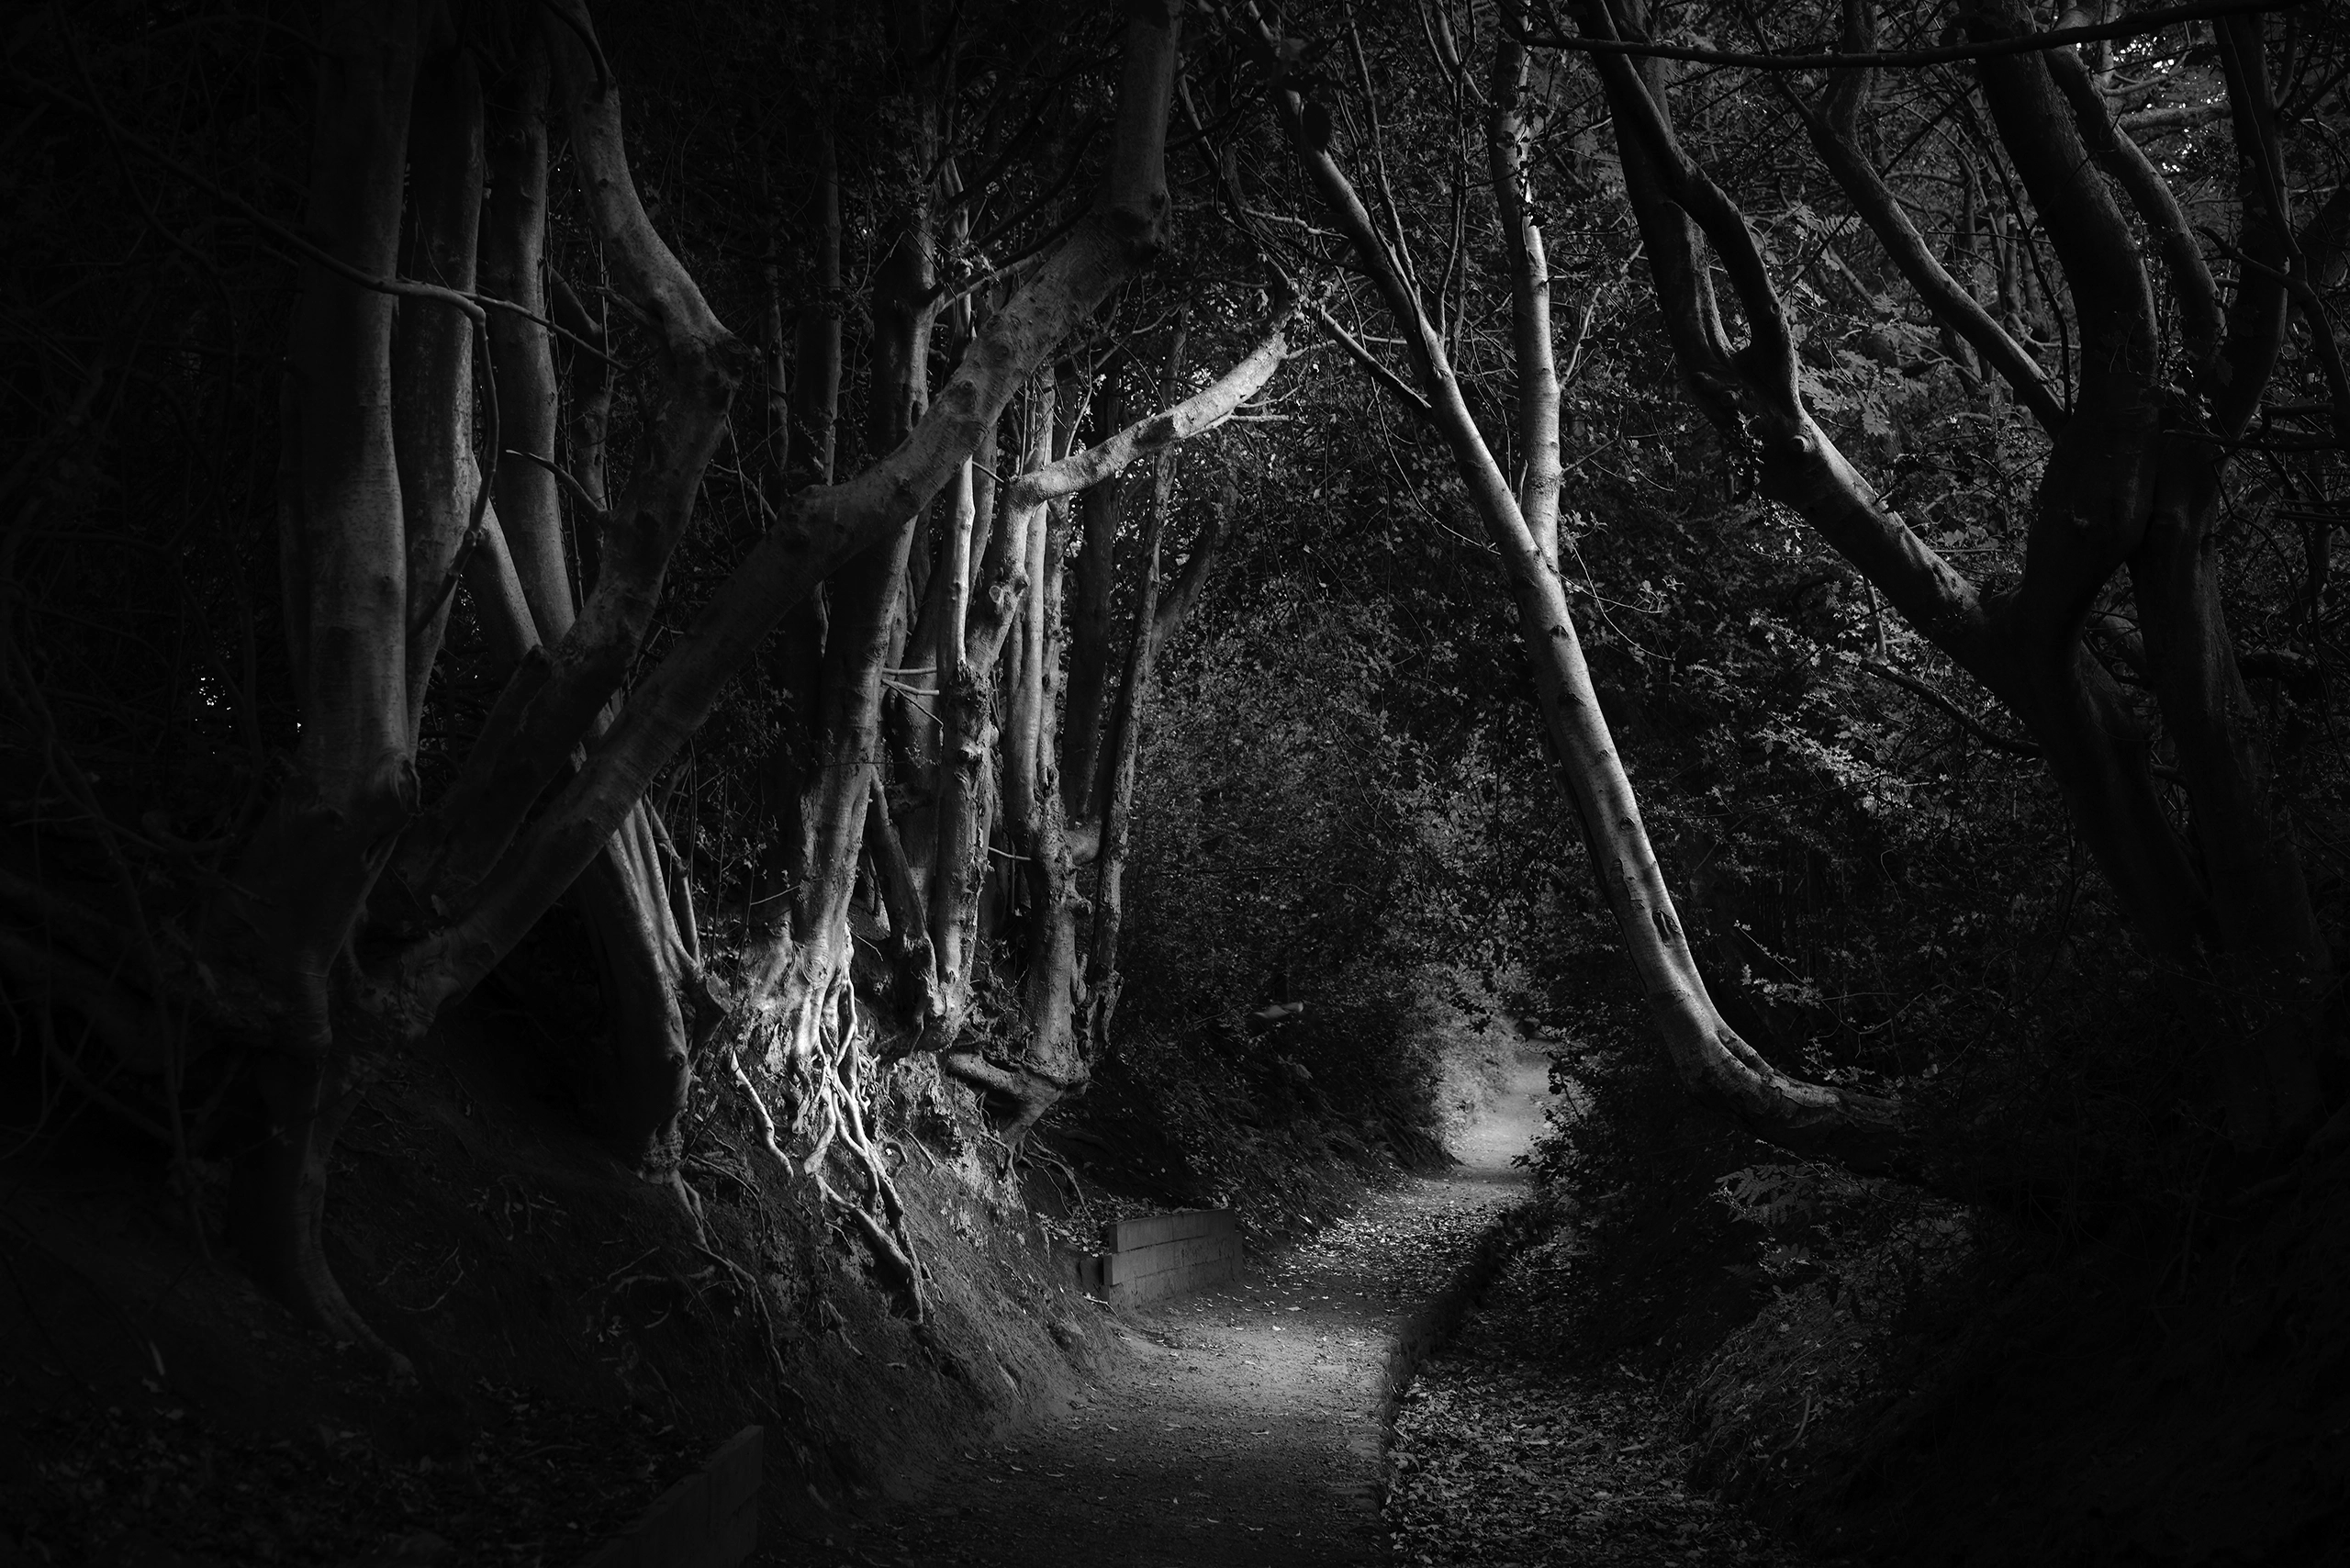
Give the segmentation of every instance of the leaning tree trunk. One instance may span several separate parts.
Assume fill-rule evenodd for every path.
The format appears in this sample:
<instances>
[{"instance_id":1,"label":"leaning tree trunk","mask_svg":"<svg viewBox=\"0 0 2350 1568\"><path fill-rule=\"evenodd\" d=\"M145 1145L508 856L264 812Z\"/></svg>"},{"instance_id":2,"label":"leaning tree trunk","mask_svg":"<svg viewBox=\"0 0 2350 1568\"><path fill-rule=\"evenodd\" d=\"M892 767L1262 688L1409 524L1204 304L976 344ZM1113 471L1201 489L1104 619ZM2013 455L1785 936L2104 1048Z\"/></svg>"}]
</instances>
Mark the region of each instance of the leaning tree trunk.
<instances>
[{"instance_id":1,"label":"leaning tree trunk","mask_svg":"<svg viewBox=\"0 0 2350 1568\"><path fill-rule=\"evenodd\" d=\"M1764 1060L1721 1019L1696 966L1595 695L1548 542L1556 540L1556 378L1547 329L1548 274L1531 202L1525 49L1506 38L1496 48L1489 134L1493 185L1512 274L1520 393L1521 444L1529 466L1523 505L1493 456L1462 398L1445 343L1326 141L1308 133L1303 96L1293 84L1278 89L1278 106L1292 144L1403 335L1420 410L1441 435L1508 573L1548 725L1600 880L1672 1063L1687 1091L1762 1137L1794 1151L1878 1169L1897 1156L1900 1141L1893 1108L1879 1100L1791 1078Z\"/></svg>"}]
</instances>

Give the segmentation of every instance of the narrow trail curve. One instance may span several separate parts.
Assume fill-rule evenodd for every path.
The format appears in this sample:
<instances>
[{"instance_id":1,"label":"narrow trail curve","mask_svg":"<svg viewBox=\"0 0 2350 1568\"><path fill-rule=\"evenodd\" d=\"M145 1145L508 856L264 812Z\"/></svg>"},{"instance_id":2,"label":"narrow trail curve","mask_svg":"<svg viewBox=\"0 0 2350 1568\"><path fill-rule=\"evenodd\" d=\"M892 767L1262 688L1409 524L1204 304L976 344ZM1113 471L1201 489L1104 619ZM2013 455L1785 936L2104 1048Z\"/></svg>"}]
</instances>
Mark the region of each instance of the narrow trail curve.
<instances>
[{"instance_id":1,"label":"narrow trail curve","mask_svg":"<svg viewBox=\"0 0 2350 1568\"><path fill-rule=\"evenodd\" d=\"M1549 1091L1547 1058L1523 1042L1504 1058L1505 1086L1451 1145L1461 1163L1442 1176L1405 1178L1308 1242L1249 1261L1240 1282L1136 1315L1127 1337L1134 1356L1063 1417L1027 1428L942 1476L922 1502L839 1544L845 1562L1013 1568L1080 1558L1101 1568L1369 1565L1383 1554L1375 1486L1382 1454L1382 1372L1399 1328L1450 1278L1491 1220L1524 1193L1525 1172L1511 1163L1539 1130Z\"/></svg>"}]
</instances>

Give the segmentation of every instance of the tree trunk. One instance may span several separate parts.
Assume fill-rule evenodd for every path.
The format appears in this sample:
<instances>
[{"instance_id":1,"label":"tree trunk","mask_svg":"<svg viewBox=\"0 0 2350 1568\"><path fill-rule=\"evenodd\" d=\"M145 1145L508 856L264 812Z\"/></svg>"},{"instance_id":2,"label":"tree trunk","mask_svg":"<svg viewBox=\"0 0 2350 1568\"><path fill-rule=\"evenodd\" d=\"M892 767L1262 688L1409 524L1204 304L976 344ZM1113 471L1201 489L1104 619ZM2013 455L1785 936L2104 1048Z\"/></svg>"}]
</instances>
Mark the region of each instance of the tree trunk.
<instances>
[{"instance_id":1,"label":"tree trunk","mask_svg":"<svg viewBox=\"0 0 2350 1568\"><path fill-rule=\"evenodd\" d=\"M1028 1036L1018 1066L1019 1075L1038 1084L1002 1132L1007 1142L1023 1137L1037 1114L1085 1081L1086 1066L1073 1024L1079 999L1074 917L1079 900L1058 784L1053 720L1062 645L1061 584L1067 502L1061 498L1027 508L1016 479L1003 526L1025 532L1029 588L1015 648L1010 717L1004 738L1002 785L1008 836L1017 857L1011 867L1027 895L1022 1001ZM1031 405L1028 473L1039 472L1065 456L1070 432L1054 384L1041 379Z\"/></svg>"},{"instance_id":2,"label":"tree trunk","mask_svg":"<svg viewBox=\"0 0 2350 1568\"><path fill-rule=\"evenodd\" d=\"M2241 674L2221 604L2219 558L2210 541L2222 503L2223 458L2211 447L2176 438L2162 446L2143 543L2129 563L2148 672L2194 806L2192 827L2218 935L2217 969L2229 1042L2215 1065L2232 1137L2249 1149L2277 1149L2315 1126L2324 1108L2317 1077L2333 966L2319 927L2289 823L2275 796L2257 716ZM2276 279L2245 268L2221 342L2215 292L2183 218L2169 223L2162 207L2169 193L2118 130L2106 139L2129 176L2154 190L2140 199L2157 232L2180 236L2173 276L2190 319L2205 318L2199 361L2215 425L2224 435L2240 436L2255 418L2286 335L2287 295ZM2266 166L2276 133L2257 20L2221 20L2239 159L2243 251L2276 274L2285 273L2292 242L2291 213L2277 210Z\"/></svg>"},{"instance_id":3,"label":"tree trunk","mask_svg":"<svg viewBox=\"0 0 2350 1568\"><path fill-rule=\"evenodd\" d=\"M896 638L906 566L919 510L915 508L889 535L840 569L831 584L813 767L802 779L799 809L807 857L796 866L789 914L754 957L736 1026L745 1038L758 1036L767 1070L800 1081L839 1049L855 1047L829 1036L845 1012L851 944L848 920L877 770L885 667ZM897 448L921 421L928 402L927 364L934 318L934 255L929 194L919 189L893 226L874 285L872 367L867 439L877 453ZM924 173L934 161L936 105L924 101L914 109L921 127L906 162Z\"/></svg>"},{"instance_id":4,"label":"tree trunk","mask_svg":"<svg viewBox=\"0 0 2350 1568\"><path fill-rule=\"evenodd\" d=\"M558 460L559 395L555 363L547 329L513 312L493 312L487 324L496 382L498 436L502 449L541 460L536 462L494 455L498 515L529 612L530 642L554 647L577 619L571 570L566 557L562 505L551 465ZM491 190L480 252L483 290L543 317L549 313L545 249L549 206L548 56L540 24L526 29L513 65L493 90L487 138ZM600 431L591 460L600 491ZM575 407L594 400L578 395L584 389L575 385ZM575 476L583 455L575 451Z\"/></svg>"},{"instance_id":5,"label":"tree trunk","mask_svg":"<svg viewBox=\"0 0 2350 1568\"><path fill-rule=\"evenodd\" d=\"M1110 1027L1123 985L1116 961L1124 913L1123 884L1141 740L1155 649L1158 602L1160 546L1174 495L1175 460L1171 449L1160 452L1154 464L1150 511L1137 551L1136 607L1119 694L1097 794L1100 832L1092 928L1087 954L1088 1040L1097 1056L1109 1049ZM1187 330L1179 325L1170 341L1162 385L1162 402L1171 405L1181 376Z\"/></svg>"},{"instance_id":6,"label":"tree trunk","mask_svg":"<svg viewBox=\"0 0 2350 1568\"><path fill-rule=\"evenodd\" d=\"M246 856L230 899L260 970L284 1007L284 1030L256 1068L269 1133L239 1173L234 1232L255 1273L331 1336L364 1344L399 1371L407 1366L353 1312L323 1256L320 1227L329 1159L357 1070L336 973L394 835L416 807L417 781L408 749L407 542L392 421L393 299L306 262L289 337L280 534L293 669L304 723L292 775ZM389 277L397 268L418 26L414 6L330 4L316 47L319 86L306 230L319 246L366 276Z\"/></svg>"},{"instance_id":7,"label":"tree trunk","mask_svg":"<svg viewBox=\"0 0 2350 1568\"><path fill-rule=\"evenodd\" d=\"M1002 653L1028 587L1025 530L1011 520L990 535L979 591L964 612L960 595L951 595L948 618L941 629L937 706L943 734L936 793L936 823L928 897L931 941L935 967L935 993L923 1024L924 1048L946 1052L959 1040L979 955L979 924L994 823L994 764L998 743L997 681Z\"/></svg>"},{"instance_id":8,"label":"tree trunk","mask_svg":"<svg viewBox=\"0 0 2350 1568\"><path fill-rule=\"evenodd\" d=\"M829 124L817 129L819 151L814 293L800 308L793 330L792 373L779 429L770 437L775 454L763 481L767 505L779 512L792 491L832 482L835 455L841 369L843 313L839 185L835 141ZM785 617L776 634L772 668L787 701L777 742L758 778L773 830L764 856L768 897L785 900L780 918L789 921L800 881L815 860L815 821L805 809L822 741L824 653L828 631L827 596L821 592ZM773 377L780 379L782 322L778 284L769 279Z\"/></svg>"},{"instance_id":9,"label":"tree trunk","mask_svg":"<svg viewBox=\"0 0 2350 1568\"><path fill-rule=\"evenodd\" d=\"M422 727L426 693L453 601L451 574L460 570L481 476L472 448L476 330L470 316L445 306L422 306L398 312L393 347L393 418L396 454L408 532L407 625L408 745L412 752ZM408 204L409 236L403 276L467 293L474 291L484 174L482 97L472 55L452 49L422 62L416 78L408 161L411 195Z\"/></svg>"},{"instance_id":10,"label":"tree trunk","mask_svg":"<svg viewBox=\"0 0 2350 1568\"><path fill-rule=\"evenodd\" d=\"M1084 533L1077 562L1075 602L1069 615L1070 644L1060 769L1064 808L1071 820L1094 817L1093 788L1110 673L1114 626L1113 601L1116 580L1116 544L1123 516L1124 484L1106 481L1085 490L1079 501ZM1119 430L1124 415L1124 398L1114 375L1095 404L1095 427L1105 438Z\"/></svg>"}]
</instances>

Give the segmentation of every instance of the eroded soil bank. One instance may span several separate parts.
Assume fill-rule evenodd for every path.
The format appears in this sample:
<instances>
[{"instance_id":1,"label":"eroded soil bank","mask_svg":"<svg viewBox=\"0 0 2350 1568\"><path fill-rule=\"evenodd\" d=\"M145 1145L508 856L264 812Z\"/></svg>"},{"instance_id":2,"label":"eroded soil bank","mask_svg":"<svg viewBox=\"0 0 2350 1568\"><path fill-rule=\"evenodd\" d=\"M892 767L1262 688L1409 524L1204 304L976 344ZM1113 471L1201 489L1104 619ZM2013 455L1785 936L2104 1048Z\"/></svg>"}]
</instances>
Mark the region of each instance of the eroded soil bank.
<instances>
[{"instance_id":1,"label":"eroded soil bank","mask_svg":"<svg viewBox=\"0 0 2350 1568\"><path fill-rule=\"evenodd\" d=\"M1460 1163L1440 1176L1403 1178L1311 1239L1250 1262L1239 1282L1120 1318L1129 1354L1061 1413L977 1450L884 1519L844 1526L810 1552L821 1563L1026 1565L1078 1557L1099 1565L1329 1565L1373 1562L1384 1555L1379 1491L1387 1356L1416 1311L1456 1274L1480 1238L1525 1191L1525 1171L1512 1163L1539 1130L1549 1091L1547 1057L1528 1044L1498 1055L1492 1090L1450 1141Z\"/></svg>"}]
</instances>

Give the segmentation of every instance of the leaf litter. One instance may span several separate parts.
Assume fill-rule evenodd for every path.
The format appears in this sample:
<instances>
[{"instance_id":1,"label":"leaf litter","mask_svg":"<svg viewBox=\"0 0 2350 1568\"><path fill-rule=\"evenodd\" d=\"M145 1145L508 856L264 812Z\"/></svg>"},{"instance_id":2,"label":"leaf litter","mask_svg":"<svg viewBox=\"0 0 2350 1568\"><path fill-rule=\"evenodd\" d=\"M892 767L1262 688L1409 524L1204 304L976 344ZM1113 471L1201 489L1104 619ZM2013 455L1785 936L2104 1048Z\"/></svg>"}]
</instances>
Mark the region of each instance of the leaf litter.
<instances>
[{"instance_id":1,"label":"leaf litter","mask_svg":"<svg viewBox=\"0 0 2350 1568\"><path fill-rule=\"evenodd\" d=\"M1697 1564L1725 1568L1811 1568L1826 1561L1785 1544L1735 1506L1686 1484L1692 1451L1680 1434L1686 1425L1676 1405L1628 1366L1603 1364L1573 1333L1572 1247L1554 1239L1514 1255L1450 1341L1424 1366L1400 1400L1382 1476L1392 1561L1404 1564L1475 1563L1482 1568L1533 1568L1537 1565Z\"/></svg>"}]
</instances>

